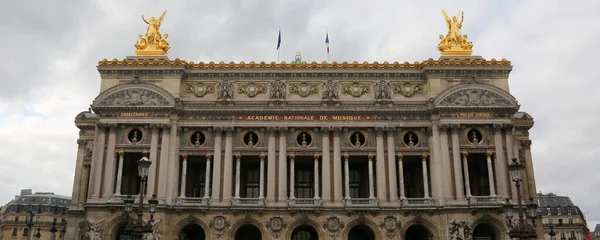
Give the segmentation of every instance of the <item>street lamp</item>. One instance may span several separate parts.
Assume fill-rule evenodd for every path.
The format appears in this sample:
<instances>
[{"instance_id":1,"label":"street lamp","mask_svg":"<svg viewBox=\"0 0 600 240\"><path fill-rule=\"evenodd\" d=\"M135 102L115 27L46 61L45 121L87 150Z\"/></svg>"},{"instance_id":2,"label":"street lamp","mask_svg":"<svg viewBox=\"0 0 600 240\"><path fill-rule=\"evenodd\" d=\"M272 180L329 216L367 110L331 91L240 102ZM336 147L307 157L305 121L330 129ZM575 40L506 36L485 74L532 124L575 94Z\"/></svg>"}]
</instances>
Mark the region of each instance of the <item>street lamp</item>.
<instances>
[{"instance_id":1,"label":"street lamp","mask_svg":"<svg viewBox=\"0 0 600 240\"><path fill-rule=\"evenodd\" d=\"M35 236L38 240L41 236L41 231L39 227L37 227L35 232L34 234L34 238Z\"/></svg>"},{"instance_id":2,"label":"street lamp","mask_svg":"<svg viewBox=\"0 0 600 240\"><path fill-rule=\"evenodd\" d=\"M66 231L67 221L63 219L61 223L61 224L63 227L61 231L61 234L64 240L66 237Z\"/></svg>"},{"instance_id":3,"label":"street lamp","mask_svg":"<svg viewBox=\"0 0 600 240\"><path fill-rule=\"evenodd\" d=\"M518 211L519 221L518 225L512 227L508 234L513 239L521 239L538 238L534 228L529 226L525 221L521 199L521 195L520 188L522 180L522 173L525 168L525 165L519 161L517 161L517 158L513 158L511 163L508 167L512 181L514 181L516 185L517 195L518 199ZM537 206L533 203L527 205L529 216L533 216L533 221L535 224L535 209L531 210L531 208L535 208ZM533 212L533 214L530 213Z\"/></svg>"},{"instance_id":4,"label":"street lamp","mask_svg":"<svg viewBox=\"0 0 600 240\"><path fill-rule=\"evenodd\" d=\"M125 230L130 233L131 233L134 239L142 239L144 233L153 233L153 227L151 223L153 220L153 214L156 209L156 204L158 201L154 199L149 200L149 208L151 215L151 220L146 224L143 223L143 203L145 186L148 175L148 169L152 163L148 158L144 156L138 162L138 172L140 179L140 196L138 201L139 205L137 211L137 220L134 222L129 222L127 225ZM132 212L134 200L130 196L129 198L124 200L124 210L127 216Z\"/></svg>"},{"instance_id":5,"label":"street lamp","mask_svg":"<svg viewBox=\"0 0 600 240\"><path fill-rule=\"evenodd\" d=\"M52 228L50 230L51 235L50 236L50 240L55 240L56 236L57 229L56 228L56 218L55 218L52 223Z\"/></svg>"},{"instance_id":6,"label":"street lamp","mask_svg":"<svg viewBox=\"0 0 600 240\"><path fill-rule=\"evenodd\" d=\"M553 224L551 222L550 227L550 233L549 231L550 239L552 240L556 240L556 236L557 234L558 233L554 232L553 228Z\"/></svg>"}]
</instances>

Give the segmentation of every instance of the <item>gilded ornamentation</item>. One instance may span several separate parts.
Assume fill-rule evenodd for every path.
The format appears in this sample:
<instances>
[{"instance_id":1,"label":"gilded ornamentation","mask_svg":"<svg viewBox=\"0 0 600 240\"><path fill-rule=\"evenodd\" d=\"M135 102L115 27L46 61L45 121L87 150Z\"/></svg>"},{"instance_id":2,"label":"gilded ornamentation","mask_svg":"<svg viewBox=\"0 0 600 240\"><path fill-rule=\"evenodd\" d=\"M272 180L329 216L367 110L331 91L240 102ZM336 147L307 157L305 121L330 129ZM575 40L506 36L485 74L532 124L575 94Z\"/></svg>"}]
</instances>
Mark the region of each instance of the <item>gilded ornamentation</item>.
<instances>
[{"instance_id":1,"label":"gilded ornamentation","mask_svg":"<svg viewBox=\"0 0 600 240\"><path fill-rule=\"evenodd\" d=\"M159 94L151 90L142 88L129 88L127 89L121 90L114 93L103 99L99 102L93 104L96 106L121 106L125 105L140 106L161 106L170 105L170 102L166 98Z\"/></svg>"},{"instance_id":2,"label":"gilded ornamentation","mask_svg":"<svg viewBox=\"0 0 600 240\"><path fill-rule=\"evenodd\" d=\"M229 101L233 100L234 96L234 83L227 80L223 80L219 85L218 95L217 98L222 101Z\"/></svg>"},{"instance_id":3,"label":"gilded ornamentation","mask_svg":"<svg viewBox=\"0 0 600 240\"><path fill-rule=\"evenodd\" d=\"M423 89L421 84L413 84L406 82L408 83L398 84L394 84L394 88L393 89L394 93L398 93L401 94L406 97L411 97L417 94L422 93Z\"/></svg>"},{"instance_id":4,"label":"gilded ornamentation","mask_svg":"<svg viewBox=\"0 0 600 240\"><path fill-rule=\"evenodd\" d=\"M462 221L456 222L458 221L454 220L449 224L449 230L450 240L471 240L471 232L469 224L467 221Z\"/></svg>"},{"instance_id":5,"label":"gilded ornamentation","mask_svg":"<svg viewBox=\"0 0 600 240\"><path fill-rule=\"evenodd\" d=\"M487 90L481 89L463 89L449 95L444 98L440 103L440 105L447 106L512 106L511 102L498 94Z\"/></svg>"},{"instance_id":6,"label":"gilded ornamentation","mask_svg":"<svg viewBox=\"0 0 600 240\"><path fill-rule=\"evenodd\" d=\"M217 231L221 231L230 226L230 222L223 216L215 216L213 220L210 221L209 226L210 227L211 227Z\"/></svg>"},{"instance_id":7,"label":"gilded ornamentation","mask_svg":"<svg viewBox=\"0 0 600 240\"><path fill-rule=\"evenodd\" d=\"M461 35L461 31L464 18L464 12L459 11L458 15L451 18L448 15L444 10L442 10L446 24L448 28L448 32L445 36L440 34L440 42L438 45L438 49L442 54L444 56L470 56L472 53L472 49L473 45L472 42L468 42L467 35ZM459 22L458 18L459 14L461 18Z\"/></svg>"},{"instance_id":8,"label":"gilded ornamentation","mask_svg":"<svg viewBox=\"0 0 600 240\"><path fill-rule=\"evenodd\" d=\"M394 216L386 216L380 224L380 227L381 229L386 231L386 234L389 239L394 239L394 238L396 235L395 231L400 227L400 224Z\"/></svg>"},{"instance_id":9,"label":"gilded ornamentation","mask_svg":"<svg viewBox=\"0 0 600 240\"><path fill-rule=\"evenodd\" d=\"M215 88L213 85L207 84L201 82L197 84L186 84L186 92L189 93L193 94L198 97L203 97L207 94L211 94L215 92Z\"/></svg>"},{"instance_id":10,"label":"gilded ornamentation","mask_svg":"<svg viewBox=\"0 0 600 240\"><path fill-rule=\"evenodd\" d=\"M375 84L375 101L389 101L391 98L391 88L390 83L383 80L379 81L381 82Z\"/></svg>"},{"instance_id":11,"label":"gilded ornamentation","mask_svg":"<svg viewBox=\"0 0 600 240\"><path fill-rule=\"evenodd\" d=\"M170 46L167 40L169 34L164 34L164 37L159 31L161 23L164 18L166 11L164 11L159 18L152 17L147 21L142 14L142 20L148 25L146 35L139 35L140 40L137 41L134 45L136 48L136 54L140 56L165 56L170 48Z\"/></svg>"},{"instance_id":12,"label":"gilded ornamentation","mask_svg":"<svg viewBox=\"0 0 600 240\"><path fill-rule=\"evenodd\" d=\"M286 84L280 80L278 79L270 83L269 88L269 98L272 100L285 100L286 98Z\"/></svg>"},{"instance_id":13,"label":"gilded ornamentation","mask_svg":"<svg viewBox=\"0 0 600 240\"><path fill-rule=\"evenodd\" d=\"M334 80L329 80L326 82L322 83L322 89L323 93L322 98L325 101L335 101L339 100L339 94L338 83L333 81Z\"/></svg>"},{"instance_id":14,"label":"gilded ornamentation","mask_svg":"<svg viewBox=\"0 0 600 240\"><path fill-rule=\"evenodd\" d=\"M290 84L290 94L296 94L302 97L307 97L314 94L318 94L319 88L320 87L316 84L311 84L304 82L303 82L299 84Z\"/></svg>"},{"instance_id":15,"label":"gilded ornamentation","mask_svg":"<svg viewBox=\"0 0 600 240\"><path fill-rule=\"evenodd\" d=\"M351 95L354 97L359 97L363 95L364 94L368 94L372 91L369 85L362 85L355 81L351 84L342 85L342 94Z\"/></svg>"},{"instance_id":16,"label":"gilded ornamentation","mask_svg":"<svg viewBox=\"0 0 600 240\"><path fill-rule=\"evenodd\" d=\"M251 82L247 84L238 84L238 86L237 90L238 94L244 94L251 98L255 97L259 94L263 94L267 92L267 88L266 85L262 84L256 84L253 82Z\"/></svg>"}]
</instances>

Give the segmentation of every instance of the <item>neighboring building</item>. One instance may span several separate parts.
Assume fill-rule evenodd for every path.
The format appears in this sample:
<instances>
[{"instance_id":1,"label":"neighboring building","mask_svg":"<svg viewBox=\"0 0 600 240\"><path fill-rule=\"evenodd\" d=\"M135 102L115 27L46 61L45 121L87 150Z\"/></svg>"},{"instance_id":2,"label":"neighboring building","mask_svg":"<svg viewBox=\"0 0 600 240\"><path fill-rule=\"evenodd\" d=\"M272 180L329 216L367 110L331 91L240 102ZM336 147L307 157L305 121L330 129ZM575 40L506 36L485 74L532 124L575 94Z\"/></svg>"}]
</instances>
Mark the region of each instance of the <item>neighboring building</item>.
<instances>
[{"instance_id":1,"label":"neighboring building","mask_svg":"<svg viewBox=\"0 0 600 240\"><path fill-rule=\"evenodd\" d=\"M0 235L0 239L27 239L27 235L33 235L36 231L40 231L41 239L50 239L50 230L53 226L53 222L56 221L56 235L57 239L64 239L64 231L67 217L67 210L71 202L70 197L58 195L50 192L40 192L32 193L31 189L21 191L21 194L17 196L3 207L1 211ZM33 212L33 226L30 230L27 225L27 220L30 216L29 212Z\"/></svg>"},{"instance_id":2,"label":"neighboring building","mask_svg":"<svg viewBox=\"0 0 600 240\"><path fill-rule=\"evenodd\" d=\"M596 224L596 225L593 232L592 233L592 238L595 240L600 240L600 224Z\"/></svg>"},{"instance_id":3,"label":"neighboring building","mask_svg":"<svg viewBox=\"0 0 600 240\"><path fill-rule=\"evenodd\" d=\"M534 118L519 110L520 106L509 91L509 74L513 68L508 60L487 60L470 54L470 42L444 39L439 47L443 54L439 60L431 59L415 63L305 63L299 54L293 63L195 63L159 56L169 49L155 27L160 25L150 25L149 32L137 44L137 55L121 60L102 60L97 67L101 80L99 94L88 109L75 117L75 124L80 129L72 202L69 211L68 239L79 239L85 235L99 236L103 239L127 239L123 200L129 195L138 196L140 185L136 162L146 155L152 162L145 194L158 197L159 206L155 216L155 230L165 239L327 239L454 239L465 234L481 239L505 239L508 231L505 198L516 204L517 192L510 179L507 164L515 157L527 165L523 175L522 199L537 201L529 134ZM145 49L151 35L158 45ZM543 234L540 220L537 233ZM448 45L459 41L463 46ZM143 219L150 219L146 211Z\"/></svg>"},{"instance_id":4,"label":"neighboring building","mask_svg":"<svg viewBox=\"0 0 600 240\"><path fill-rule=\"evenodd\" d=\"M587 227L587 223L584 215L580 209L573 203L569 197L565 196L558 196L553 193L543 194L538 192L539 210L542 214L542 222L544 227L545 239L550 239L549 233L550 231L550 226L553 226L553 230L557 233L557 239L587 239L589 231Z\"/></svg>"}]
</instances>

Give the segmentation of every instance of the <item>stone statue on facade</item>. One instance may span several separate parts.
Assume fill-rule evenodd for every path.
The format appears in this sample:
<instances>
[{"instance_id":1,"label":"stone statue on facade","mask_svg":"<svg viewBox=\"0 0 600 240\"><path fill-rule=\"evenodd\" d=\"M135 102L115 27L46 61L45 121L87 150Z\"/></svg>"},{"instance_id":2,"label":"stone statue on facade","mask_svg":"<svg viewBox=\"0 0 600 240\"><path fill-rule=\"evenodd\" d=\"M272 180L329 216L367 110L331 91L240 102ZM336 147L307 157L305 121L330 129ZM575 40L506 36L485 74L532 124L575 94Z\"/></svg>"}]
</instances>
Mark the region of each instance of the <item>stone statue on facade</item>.
<instances>
[{"instance_id":1,"label":"stone statue on facade","mask_svg":"<svg viewBox=\"0 0 600 240\"><path fill-rule=\"evenodd\" d=\"M142 239L145 240L162 240L162 236L159 231L158 225L162 222L162 219L157 222L153 224L153 232L151 233L146 233L144 234Z\"/></svg>"},{"instance_id":2,"label":"stone statue on facade","mask_svg":"<svg viewBox=\"0 0 600 240\"><path fill-rule=\"evenodd\" d=\"M223 80L219 85L218 96L217 96L219 100L226 101L228 101L233 100L234 96L234 87L233 82L231 82L227 80Z\"/></svg>"},{"instance_id":3,"label":"stone statue on facade","mask_svg":"<svg viewBox=\"0 0 600 240\"><path fill-rule=\"evenodd\" d=\"M323 92L322 99L325 101L335 101L339 100L339 96L338 83L331 80L327 80L329 81L323 83L322 86L322 94Z\"/></svg>"},{"instance_id":4,"label":"stone statue on facade","mask_svg":"<svg viewBox=\"0 0 600 240\"><path fill-rule=\"evenodd\" d=\"M269 98L272 100L285 100L286 96L285 94L286 92L286 87L285 83L278 79L273 82L270 83L269 88Z\"/></svg>"},{"instance_id":5,"label":"stone statue on facade","mask_svg":"<svg viewBox=\"0 0 600 240\"><path fill-rule=\"evenodd\" d=\"M87 231L85 234L88 240L102 240L102 234L101 236L102 229L103 228L101 228L104 222L104 220L96 223L93 223L88 220L86 220L87 227Z\"/></svg>"},{"instance_id":6,"label":"stone statue on facade","mask_svg":"<svg viewBox=\"0 0 600 240\"><path fill-rule=\"evenodd\" d=\"M139 35L140 40L137 41L134 45L136 48L136 55L166 55L170 47L167 40L168 34L162 35L159 30L161 25L161 23L164 18L166 11L164 11L159 18L151 17L148 21L142 14L142 20L148 25L146 35Z\"/></svg>"},{"instance_id":7,"label":"stone statue on facade","mask_svg":"<svg viewBox=\"0 0 600 240\"><path fill-rule=\"evenodd\" d=\"M456 222L458 221L454 220L453 221L449 223L449 230L450 240L471 240L471 234L470 227L467 221L462 221Z\"/></svg>"},{"instance_id":8,"label":"stone statue on facade","mask_svg":"<svg viewBox=\"0 0 600 240\"><path fill-rule=\"evenodd\" d=\"M379 81L381 82L375 84L375 100L378 101L387 101L391 99L391 88L390 83L383 80Z\"/></svg>"}]
</instances>

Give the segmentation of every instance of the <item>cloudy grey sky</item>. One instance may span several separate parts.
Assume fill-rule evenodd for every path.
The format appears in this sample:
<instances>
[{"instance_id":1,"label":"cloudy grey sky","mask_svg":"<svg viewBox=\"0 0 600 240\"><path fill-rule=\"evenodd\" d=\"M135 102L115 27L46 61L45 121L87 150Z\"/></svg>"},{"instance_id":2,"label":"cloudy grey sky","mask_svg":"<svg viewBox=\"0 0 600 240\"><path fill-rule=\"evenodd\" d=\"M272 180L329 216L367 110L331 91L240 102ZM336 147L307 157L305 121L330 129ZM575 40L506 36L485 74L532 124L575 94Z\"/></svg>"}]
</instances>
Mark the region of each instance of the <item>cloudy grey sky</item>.
<instances>
[{"instance_id":1,"label":"cloudy grey sky","mask_svg":"<svg viewBox=\"0 0 600 240\"><path fill-rule=\"evenodd\" d=\"M364 1L330 0L181 1L177 4L164 1L62 0L58 1L12 1L0 7L0 53L3 57L0 61L0 205L4 204L25 188L71 196L78 130L73 123L76 114L86 109L98 93L100 77L96 69L97 62L102 59L123 58L134 53L134 43L146 27L139 15L146 14L157 16L164 10L168 11L161 30L168 34L172 46L168 57L194 61L272 61L277 59L276 45L278 26L283 33L281 60L292 61L296 51L301 51L305 61L325 61L326 57L324 41L326 25L329 30L332 61L418 61L440 57L437 51L438 35L446 31L440 8L453 15L461 9L465 11L464 31L474 43L474 53L485 58L509 59L515 65L510 78L511 93L518 99L522 109L534 116L536 123L531 133L536 179L539 190L569 196L586 214L591 227L600 221L600 192L596 190L600 181L600 137L600 100L598 96L600 89L594 60L598 55L600 1L518 0L486 1L421 1Z\"/></svg>"}]
</instances>

